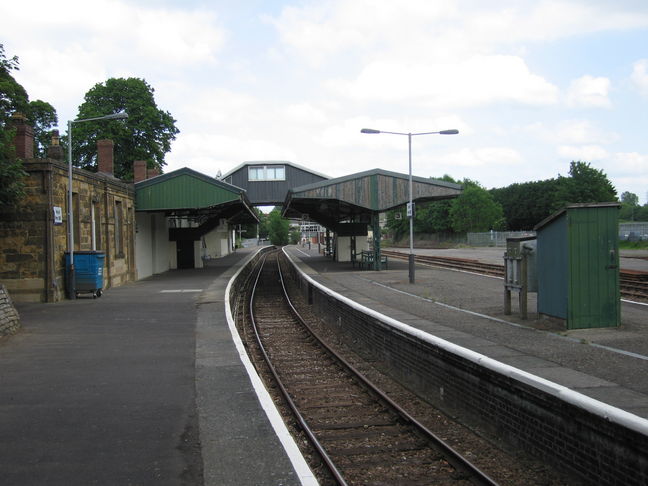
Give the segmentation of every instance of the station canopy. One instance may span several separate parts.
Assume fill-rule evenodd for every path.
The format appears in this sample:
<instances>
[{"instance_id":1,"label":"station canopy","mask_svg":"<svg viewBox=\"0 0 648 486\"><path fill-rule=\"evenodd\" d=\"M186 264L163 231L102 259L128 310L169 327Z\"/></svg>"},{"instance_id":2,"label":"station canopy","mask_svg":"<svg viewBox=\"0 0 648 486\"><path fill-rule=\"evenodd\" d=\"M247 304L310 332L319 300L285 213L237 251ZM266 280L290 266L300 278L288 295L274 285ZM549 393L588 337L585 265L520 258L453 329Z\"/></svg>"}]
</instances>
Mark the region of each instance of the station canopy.
<instances>
[{"instance_id":1,"label":"station canopy","mask_svg":"<svg viewBox=\"0 0 648 486\"><path fill-rule=\"evenodd\" d=\"M406 205L409 201L409 175L378 169L375 169L294 188L287 193L282 215L289 218L314 221L334 231L342 224L350 222L372 224L372 218L380 213ZM434 179L412 176L412 200L416 203L454 198L460 195L462 190L461 185Z\"/></svg>"},{"instance_id":2,"label":"station canopy","mask_svg":"<svg viewBox=\"0 0 648 486\"><path fill-rule=\"evenodd\" d=\"M136 198L136 211L157 212L164 212L166 216L191 219L199 223L224 219L233 224L257 223L258 221L244 190L238 187L221 181L185 167L174 171L139 182L135 184Z\"/></svg>"}]
</instances>

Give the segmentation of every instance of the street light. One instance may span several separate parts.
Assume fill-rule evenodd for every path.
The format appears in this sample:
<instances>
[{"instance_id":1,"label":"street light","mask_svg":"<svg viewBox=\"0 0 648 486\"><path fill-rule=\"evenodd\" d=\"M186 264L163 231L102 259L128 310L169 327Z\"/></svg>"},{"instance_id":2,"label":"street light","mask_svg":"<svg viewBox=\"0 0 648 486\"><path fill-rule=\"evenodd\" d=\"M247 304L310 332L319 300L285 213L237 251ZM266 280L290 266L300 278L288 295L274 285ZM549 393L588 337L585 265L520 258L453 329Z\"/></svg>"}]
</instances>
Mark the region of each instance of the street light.
<instances>
[{"instance_id":1,"label":"street light","mask_svg":"<svg viewBox=\"0 0 648 486\"><path fill-rule=\"evenodd\" d=\"M408 137L409 157L409 200L407 212L409 219L409 230L410 234L409 239L409 284L415 284L415 271L413 245L413 223L414 211L412 198L413 194L412 169L411 140L412 136L436 134L445 135L454 135L460 132L456 129L452 129L439 131L415 133L408 133L385 131L367 128L363 128L360 133L369 134L387 134L404 135Z\"/></svg>"},{"instance_id":2,"label":"street light","mask_svg":"<svg viewBox=\"0 0 648 486\"><path fill-rule=\"evenodd\" d=\"M73 183L72 148L72 124L77 123L102 120L119 119L123 119L128 118L128 114L123 112L97 117L73 120L68 120L67 124L68 126L68 212L67 216L68 222L68 250L70 257L70 263L68 272L68 299L76 299L76 284L74 264L74 243L73 220L73 199L72 195Z\"/></svg>"}]
</instances>

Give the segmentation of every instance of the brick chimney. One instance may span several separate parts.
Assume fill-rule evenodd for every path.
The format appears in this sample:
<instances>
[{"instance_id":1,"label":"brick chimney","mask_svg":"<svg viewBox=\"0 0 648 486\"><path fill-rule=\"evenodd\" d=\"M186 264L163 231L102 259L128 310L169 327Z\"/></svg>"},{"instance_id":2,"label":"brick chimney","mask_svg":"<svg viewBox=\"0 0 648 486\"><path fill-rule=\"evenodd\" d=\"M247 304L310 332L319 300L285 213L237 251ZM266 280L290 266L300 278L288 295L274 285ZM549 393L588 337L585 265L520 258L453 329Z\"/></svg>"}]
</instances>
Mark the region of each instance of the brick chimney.
<instances>
[{"instance_id":1,"label":"brick chimney","mask_svg":"<svg viewBox=\"0 0 648 486\"><path fill-rule=\"evenodd\" d=\"M63 160L64 156L63 150L60 144L59 130L53 130L51 133L51 143L47 151L47 156L52 159L59 160Z\"/></svg>"},{"instance_id":2,"label":"brick chimney","mask_svg":"<svg viewBox=\"0 0 648 486\"><path fill-rule=\"evenodd\" d=\"M114 141L107 139L98 140L97 144L98 160L98 172L110 175L114 175L114 166L113 155Z\"/></svg>"},{"instance_id":3,"label":"brick chimney","mask_svg":"<svg viewBox=\"0 0 648 486\"><path fill-rule=\"evenodd\" d=\"M160 172L158 168L157 167L155 168L148 169L147 173L147 177L150 178L156 177L156 176L160 175Z\"/></svg>"},{"instance_id":4,"label":"brick chimney","mask_svg":"<svg viewBox=\"0 0 648 486\"><path fill-rule=\"evenodd\" d=\"M33 151L34 147L34 132L32 127L28 125L24 114L16 112L12 115L11 123L16 130L16 133L13 141L16 152L16 158L25 160L28 159L33 159L34 155Z\"/></svg>"},{"instance_id":5,"label":"brick chimney","mask_svg":"<svg viewBox=\"0 0 648 486\"><path fill-rule=\"evenodd\" d=\"M147 179L147 162L144 160L135 160L133 163L133 167L134 183L137 183Z\"/></svg>"}]
</instances>

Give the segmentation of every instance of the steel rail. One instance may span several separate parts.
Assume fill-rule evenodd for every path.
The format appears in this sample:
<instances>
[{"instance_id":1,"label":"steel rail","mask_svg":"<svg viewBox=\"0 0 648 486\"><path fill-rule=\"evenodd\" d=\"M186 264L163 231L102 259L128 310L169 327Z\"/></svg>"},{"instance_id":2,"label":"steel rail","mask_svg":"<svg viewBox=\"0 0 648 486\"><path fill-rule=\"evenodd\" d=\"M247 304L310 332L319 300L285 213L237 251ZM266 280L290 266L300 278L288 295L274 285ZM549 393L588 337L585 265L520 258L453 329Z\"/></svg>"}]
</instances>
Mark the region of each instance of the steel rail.
<instances>
[{"instance_id":1,"label":"steel rail","mask_svg":"<svg viewBox=\"0 0 648 486\"><path fill-rule=\"evenodd\" d=\"M419 264L434 266L441 268L453 270L462 270L502 278L504 273L504 266L490 263L485 263L474 260L467 260L458 258L420 255L415 255L415 262ZM629 298L633 297L646 299L648 296L648 280L643 280L634 273L620 270L619 283L620 293L622 297ZM382 250L384 255L397 259L404 260L408 260L408 254L396 251Z\"/></svg>"},{"instance_id":2,"label":"steel rail","mask_svg":"<svg viewBox=\"0 0 648 486\"><path fill-rule=\"evenodd\" d=\"M277 263L279 270L280 280L286 301L294 314L300 322L318 342L324 348L372 392L378 396L384 401L406 421L410 423L446 455L446 459L456 469L466 471L479 485L498 486L496 482L443 440L426 427L395 402L378 387L338 353L328 345L306 321L294 306L290 298L284 282L283 274L278 258Z\"/></svg>"},{"instance_id":3,"label":"steel rail","mask_svg":"<svg viewBox=\"0 0 648 486\"><path fill-rule=\"evenodd\" d=\"M253 286L250 299L249 308L250 319L254 332L256 340L267 364L284 398L291 409L301 428L328 468L331 474L340 486L348 486L348 484L330 457L316 437L315 434L301 414L284 385L267 352L262 342L253 312L254 298L258 282L268 255L264 255L255 280Z\"/></svg>"}]
</instances>

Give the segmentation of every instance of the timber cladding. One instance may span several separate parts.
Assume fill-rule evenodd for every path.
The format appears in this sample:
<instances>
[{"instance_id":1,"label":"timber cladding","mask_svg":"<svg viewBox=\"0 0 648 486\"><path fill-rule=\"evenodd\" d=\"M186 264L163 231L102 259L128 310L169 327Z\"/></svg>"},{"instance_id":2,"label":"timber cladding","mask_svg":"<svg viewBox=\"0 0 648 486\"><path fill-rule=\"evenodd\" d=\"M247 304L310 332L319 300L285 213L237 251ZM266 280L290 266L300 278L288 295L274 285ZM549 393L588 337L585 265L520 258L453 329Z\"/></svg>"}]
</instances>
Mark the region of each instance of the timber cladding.
<instances>
[{"instance_id":1,"label":"timber cladding","mask_svg":"<svg viewBox=\"0 0 648 486\"><path fill-rule=\"evenodd\" d=\"M376 211L384 211L405 204L409 199L409 182L407 178L397 177L391 174L383 174L373 170L373 172L353 178L342 178L338 181L334 180L321 184L317 187L304 189L295 193L295 197L318 199L335 199ZM424 200L429 199L444 199L458 196L457 187L448 187L435 183L438 181L428 180L422 181L418 177L413 180L412 191L412 198Z\"/></svg>"},{"instance_id":2,"label":"timber cladding","mask_svg":"<svg viewBox=\"0 0 648 486\"><path fill-rule=\"evenodd\" d=\"M25 197L15 206L0 208L0 283L5 284L14 301L53 302L63 299L65 293L65 253L68 247L67 237L68 203L67 197L68 179L68 168L66 164L50 159L33 159L24 162L24 168L27 173ZM73 169L73 214L75 250L95 250L105 252L104 288L120 285L135 278L134 249L134 189L132 184L125 183L109 175ZM54 208L59 208L62 219L59 224L55 222Z\"/></svg>"}]
</instances>

